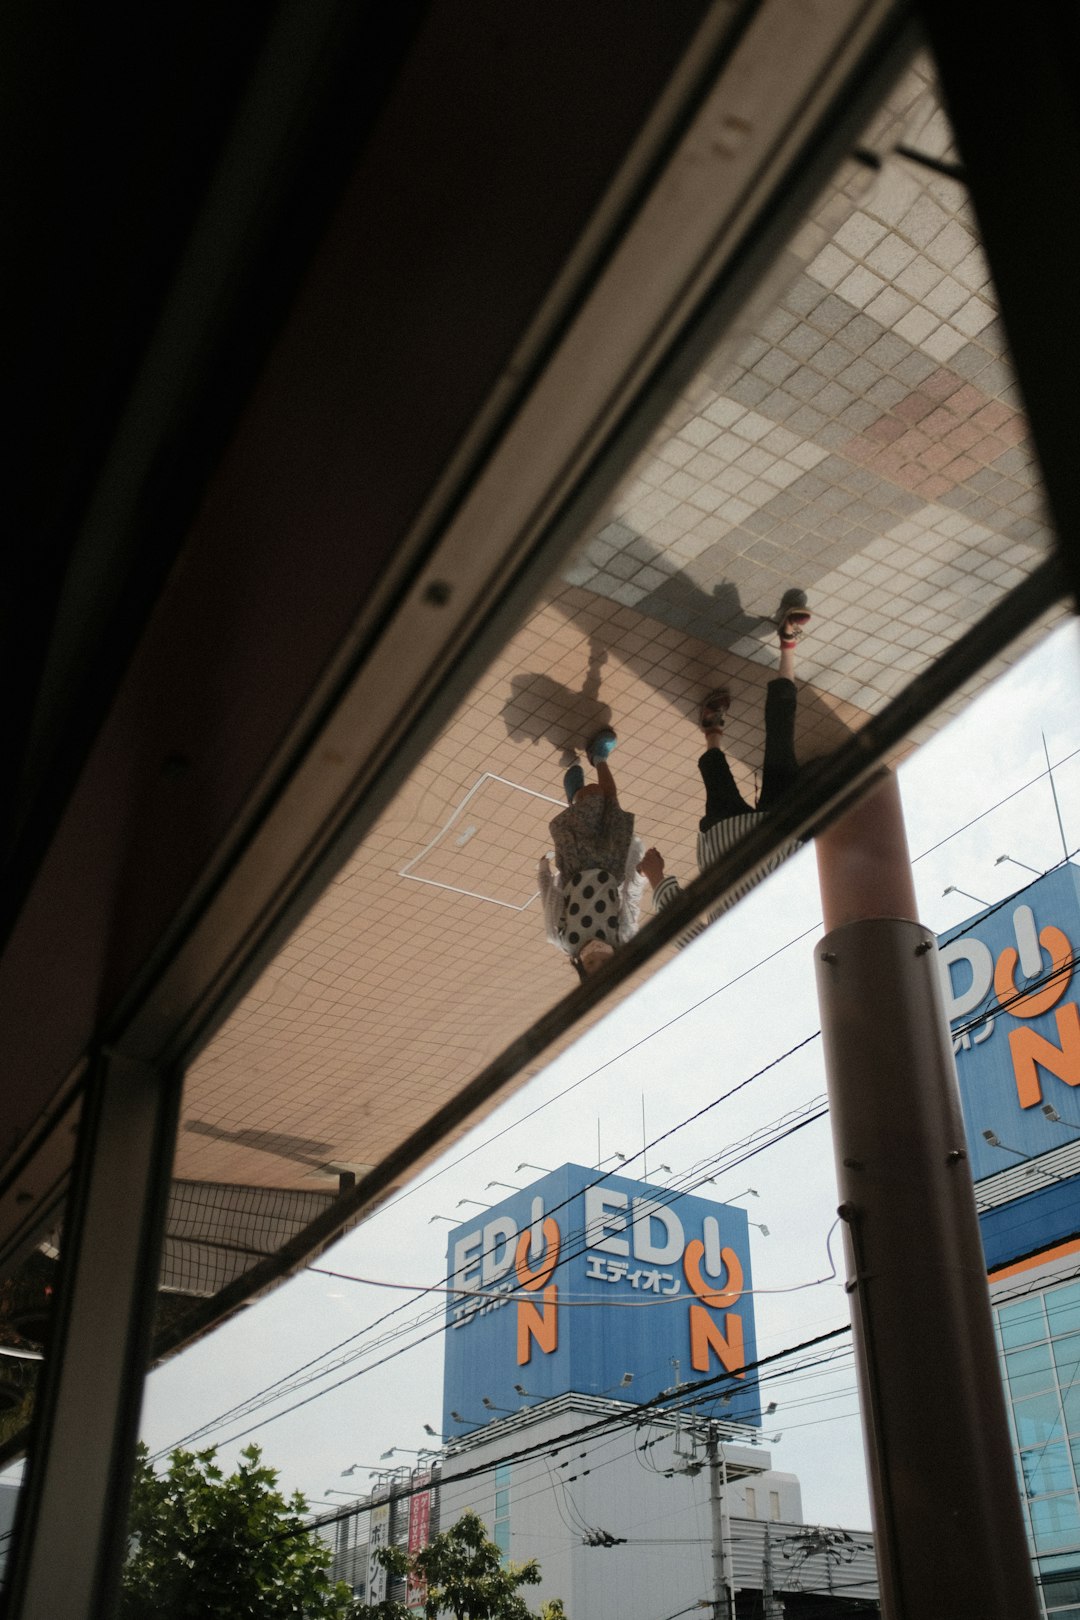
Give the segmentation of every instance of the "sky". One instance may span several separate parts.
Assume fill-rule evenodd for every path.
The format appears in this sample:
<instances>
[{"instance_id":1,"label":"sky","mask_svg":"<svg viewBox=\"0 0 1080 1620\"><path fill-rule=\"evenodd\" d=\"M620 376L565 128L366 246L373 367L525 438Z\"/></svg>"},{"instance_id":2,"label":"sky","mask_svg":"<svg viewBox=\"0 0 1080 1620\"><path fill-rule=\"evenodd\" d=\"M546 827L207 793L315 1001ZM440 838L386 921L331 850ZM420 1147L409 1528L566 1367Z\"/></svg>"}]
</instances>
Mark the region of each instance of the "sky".
<instances>
[{"instance_id":1,"label":"sky","mask_svg":"<svg viewBox=\"0 0 1080 1620\"><path fill-rule=\"evenodd\" d=\"M394 1446L393 1463L408 1463L439 1426L442 1409L442 1336L439 1319L380 1342L380 1335L406 1326L432 1304L374 1282L438 1285L445 1277L446 1234L471 1212L459 1199L496 1203L507 1194L491 1180L524 1187L536 1172L516 1168L525 1161L547 1167L638 1153L648 1138L647 1179L661 1183L806 1106L826 1092L821 1042L810 1038L819 1029L812 952L822 932L814 853L806 848L447 1153L313 1264L374 1281L349 1282L306 1271L149 1375L141 1433L153 1453L177 1445L216 1446L225 1465L255 1441L287 1490L300 1489L313 1507L342 1506ZM1067 843L1080 847L1080 645L1074 620L1049 637L901 768L900 780L922 921L939 933L1026 884L1033 874L1001 856L1042 872L1063 858L1062 837L1048 781L1041 733L1045 731ZM769 1232L751 1229L759 1355L766 1356L849 1321L837 1235L828 1251L837 1198L827 1116L758 1152L701 1192L740 1206ZM870 1518L854 1370L848 1351L812 1376L778 1375L762 1392L778 1409L766 1422L774 1467L799 1475L806 1522L866 1529ZM225 1414L339 1345L341 1366L289 1394L228 1421ZM689 1118L752 1075L753 1082L688 1125ZM625 1169L642 1176L640 1157Z\"/></svg>"}]
</instances>

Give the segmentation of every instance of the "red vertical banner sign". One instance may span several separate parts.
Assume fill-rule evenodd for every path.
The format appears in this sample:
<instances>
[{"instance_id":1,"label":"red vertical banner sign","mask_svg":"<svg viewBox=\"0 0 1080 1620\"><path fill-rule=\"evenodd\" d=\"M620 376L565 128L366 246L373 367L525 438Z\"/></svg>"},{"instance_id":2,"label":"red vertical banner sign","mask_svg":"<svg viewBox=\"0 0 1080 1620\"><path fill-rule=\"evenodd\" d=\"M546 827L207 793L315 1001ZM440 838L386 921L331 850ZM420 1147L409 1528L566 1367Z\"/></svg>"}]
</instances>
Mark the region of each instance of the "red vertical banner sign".
<instances>
[{"instance_id":1,"label":"red vertical banner sign","mask_svg":"<svg viewBox=\"0 0 1080 1620\"><path fill-rule=\"evenodd\" d=\"M408 1536L408 1552L411 1557L423 1549L430 1540L431 1506L431 1473L427 1471L414 1471L412 1480L414 1493L410 1498ZM410 1573L407 1581L406 1606L410 1612L422 1610L427 1599L427 1583L422 1577Z\"/></svg>"}]
</instances>

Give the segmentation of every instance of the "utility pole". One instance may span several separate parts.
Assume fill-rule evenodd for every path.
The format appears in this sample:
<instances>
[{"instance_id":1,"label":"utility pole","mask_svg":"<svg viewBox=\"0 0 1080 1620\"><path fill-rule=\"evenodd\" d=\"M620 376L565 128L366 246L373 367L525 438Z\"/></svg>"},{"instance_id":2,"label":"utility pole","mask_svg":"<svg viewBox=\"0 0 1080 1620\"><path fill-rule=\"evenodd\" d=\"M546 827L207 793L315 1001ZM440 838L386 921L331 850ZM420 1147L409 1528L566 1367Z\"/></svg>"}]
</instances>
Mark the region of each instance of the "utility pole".
<instances>
[{"instance_id":1,"label":"utility pole","mask_svg":"<svg viewBox=\"0 0 1080 1620\"><path fill-rule=\"evenodd\" d=\"M734 1589L725 1535L724 1508L724 1488L726 1484L726 1458L721 1457L717 1431L711 1422L707 1427L705 1448L709 1471L712 1544L713 1591L712 1600L713 1620L735 1620L734 1601Z\"/></svg>"},{"instance_id":2,"label":"utility pole","mask_svg":"<svg viewBox=\"0 0 1080 1620\"><path fill-rule=\"evenodd\" d=\"M762 1604L764 1620L783 1620L783 1612L774 1595L770 1526L767 1520L764 1529Z\"/></svg>"},{"instance_id":3,"label":"utility pole","mask_svg":"<svg viewBox=\"0 0 1080 1620\"><path fill-rule=\"evenodd\" d=\"M883 1615L889 1620L919 1620L928 1615L980 1616L980 1620L1035 1620L1038 1610L1016 1481L948 1024L943 1013L935 936L918 922L901 802L891 775L819 834L816 843L827 936L815 951L825 1055L853 1314L853 1336L864 1417Z\"/></svg>"}]
</instances>

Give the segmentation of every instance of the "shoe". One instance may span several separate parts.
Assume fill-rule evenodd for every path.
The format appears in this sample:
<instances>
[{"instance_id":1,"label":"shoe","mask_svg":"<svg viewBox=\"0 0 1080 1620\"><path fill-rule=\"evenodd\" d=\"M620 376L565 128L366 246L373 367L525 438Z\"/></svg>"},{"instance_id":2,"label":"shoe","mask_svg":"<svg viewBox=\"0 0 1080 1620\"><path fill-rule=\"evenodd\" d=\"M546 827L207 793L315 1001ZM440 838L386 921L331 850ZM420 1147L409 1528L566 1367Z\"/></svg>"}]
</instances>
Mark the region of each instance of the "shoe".
<instances>
[{"instance_id":1,"label":"shoe","mask_svg":"<svg viewBox=\"0 0 1080 1620\"><path fill-rule=\"evenodd\" d=\"M617 744L616 733L609 727L605 727L593 736L586 745L586 756L590 764L595 767L598 762L605 761L614 750Z\"/></svg>"},{"instance_id":2,"label":"shoe","mask_svg":"<svg viewBox=\"0 0 1080 1620\"><path fill-rule=\"evenodd\" d=\"M575 762L566 770L563 780L564 789L568 805L572 805L577 792L585 785L585 775L583 769L579 763Z\"/></svg>"},{"instance_id":3,"label":"shoe","mask_svg":"<svg viewBox=\"0 0 1080 1620\"><path fill-rule=\"evenodd\" d=\"M723 731L727 712L730 708L731 696L729 689L719 688L710 693L703 701L699 717L699 724L704 731Z\"/></svg>"},{"instance_id":4,"label":"shoe","mask_svg":"<svg viewBox=\"0 0 1080 1620\"><path fill-rule=\"evenodd\" d=\"M777 626L782 647L793 647L801 639L812 616L807 606L806 592L798 588L792 588L784 593L774 621Z\"/></svg>"}]
</instances>

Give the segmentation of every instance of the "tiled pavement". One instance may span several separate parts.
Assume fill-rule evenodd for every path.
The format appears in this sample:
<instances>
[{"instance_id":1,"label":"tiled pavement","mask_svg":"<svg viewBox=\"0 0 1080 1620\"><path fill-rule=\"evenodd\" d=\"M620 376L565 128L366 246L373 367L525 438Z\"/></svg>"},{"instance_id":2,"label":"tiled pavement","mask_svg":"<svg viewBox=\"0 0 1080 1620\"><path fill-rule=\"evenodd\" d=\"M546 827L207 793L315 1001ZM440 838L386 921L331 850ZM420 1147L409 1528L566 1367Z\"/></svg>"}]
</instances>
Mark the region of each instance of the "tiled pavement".
<instances>
[{"instance_id":1,"label":"tiled pavement","mask_svg":"<svg viewBox=\"0 0 1080 1620\"><path fill-rule=\"evenodd\" d=\"M545 942L535 900L535 873L570 751L612 718L622 739L613 761L623 801L675 871L691 874L700 794L694 716L702 693L723 677L736 689L726 744L746 792L760 763L763 688L777 657L771 617L787 585L808 590L816 620L800 652L800 754L823 753L926 666L1043 556L1050 540L1017 391L966 197L957 181L894 157L868 193L850 165L799 237L814 244L752 331L705 366L654 437L594 532L494 664L368 838L188 1076L177 1175L271 1186L328 1186L334 1162L358 1169L381 1158L574 982L565 960ZM948 159L949 134L924 68L896 91L889 114L911 147Z\"/></svg>"}]
</instances>

